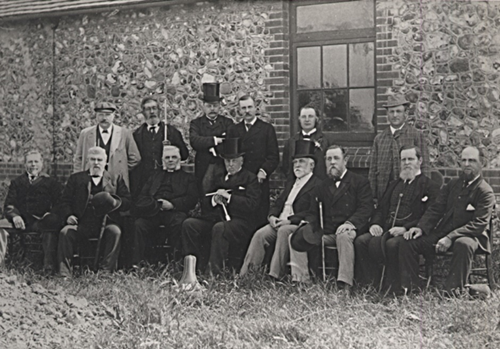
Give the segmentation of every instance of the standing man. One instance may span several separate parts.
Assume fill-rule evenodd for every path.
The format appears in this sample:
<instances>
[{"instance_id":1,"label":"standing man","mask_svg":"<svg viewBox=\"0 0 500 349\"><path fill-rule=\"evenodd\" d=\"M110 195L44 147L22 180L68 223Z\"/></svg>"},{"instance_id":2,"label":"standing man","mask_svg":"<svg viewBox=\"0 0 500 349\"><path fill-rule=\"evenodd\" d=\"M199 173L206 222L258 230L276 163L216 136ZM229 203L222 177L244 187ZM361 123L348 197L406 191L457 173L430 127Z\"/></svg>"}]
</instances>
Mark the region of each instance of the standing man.
<instances>
[{"instance_id":1,"label":"standing man","mask_svg":"<svg viewBox=\"0 0 500 349\"><path fill-rule=\"evenodd\" d=\"M217 151L218 147L223 141L230 126L234 124L232 120L219 114L220 106L219 83L203 83L203 107L204 115L191 121L189 132L191 146L196 151L195 160L195 173L202 195L208 192L209 188L213 186L214 176L219 172L224 172L224 164Z\"/></svg>"},{"instance_id":2,"label":"standing man","mask_svg":"<svg viewBox=\"0 0 500 349\"><path fill-rule=\"evenodd\" d=\"M89 238L98 237L103 223L103 218L97 216L91 203L94 196L99 193L105 192L113 195L114 202L121 201L120 211L127 211L130 207L130 193L121 175L112 176L105 170L106 162L106 153L103 148L95 146L88 149L86 153L88 165L88 170L72 174L69 178L62 196L61 214L66 225L61 231L59 237L58 254L59 272L62 277L72 277L72 267L71 263L76 244L86 246ZM103 248L104 252L103 267L106 272L113 272L116 268L120 245L121 228L119 227L120 215L117 210L110 214L105 227L103 238Z\"/></svg>"},{"instance_id":3,"label":"standing man","mask_svg":"<svg viewBox=\"0 0 500 349\"><path fill-rule=\"evenodd\" d=\"M241 150L241 143L239 139L226 138L223 144L223 156L226 171L215 178L214 185L211 189L211 193L205 194L202 204L202 218L189 218L184 221L182 228L183 255L195 255L200 262L196 265L202 271L206 263L206 252L210 251L208 261L209 271L214 274L220 274L226 265L235 270L239 270L251 236L255 229L255 213L259 204L260 186L255 175L243 167L243 154Z\"/></svg>"},{"instance_id":4,"label":"standing man","mask_svg":"<svg viewBox=\"0 0 500 349\"><path fill-rule=\"evenodd\" d=\"M270 192L269 183L270 177L277 167L279 163L279 151L276 133L272 125L257 118L256 113L255 103L252 97L246 95L239 98L239 107L240 113L243 117L243 121L230 127L228 131L228 138L241 138L242 144L242 152L244 152L244 168L255 174L261 186L261 196L257 216L257 225L261 226L266 224L270 205Z\"/></svg>"},{"instance_id":5,"label":"standing man","mask_svg":"<svg viewBox=\"0 0 500 349\"><path fill-rule=\"evenodd\" d=\"M399 150L404 146L417 146L422 151L422 162L421 171L428 177L430 176L429 161L429 155L424 135L413 126L406 123L409 103L406 99L404 95L390 95L385 106L387 110L387 117L390 124L389 128L380 133L375 137L371 152L371 161L369 171L369 178L372 191L375 200L381 200L387 188L390 181L397 180L400 172Z\"/></svg>"},{"instance_id":6,"label":"standing man","mask_svg":"<svg viewBox=\"0 0 500 349\"><path fill-rule=\"evenodd\" d=\"M133 136L138 148L141 158L141 163L131 172L131 193L135 199L140 193L143 186L156 169L162 170L162 150L164 145L165 135L165 123L160 120L160 111L157 100L152 97L145 97L141 103L142 112L146 120L142 125L133 132ZM186 160L189 155L188 149L179 130L172 125L167 124L167 140L169 144L177 147L180 151L180 160Z\"/></svg>"},{"instance_id":7,"label":"standing man","mask_svg":"<svg viewBox=\"0 0 500 349\"><path fill-rule=\"evenodd\" d=\"M327 177L324 159L324 151L333 143L330 137L322 133L322 132L318 127L318 117L316 111L312 105L306 105L300 109L300 114L298 118L301 130L296 134L285 142L282 161L282 169L287 179L293 179L294 177L292 154L295 154L295 145L297 140L305 140L313 142L315 146L314 153L315 164L314 173L316 176L323 180Z\"/></svg>"},{"instance_id":8,"label":"standing man","mask_svg":"<svg viewBox=\"0 0 500 349\"><path fill-rule=\"evenodd\" d=\"M308 211L302 219L308 223L297 230L291 237L291 247L299 252L304 252L319 248L323 239L326 245L337 245L339 260L339 270L337 280L340 286L349 294L353 284L355 259L353 242L357 235L363 234L368 229L368 223L373 211L373 201L368 180L364 177L349 171L346 167L347 159L345 150L337 145L332 145L327 149L325 157L328 176L316 189ZM323 213L319 212L319 203L322 203ZM321 226L321 215L323 222L323 230Z\"/></svg>"},{"instance_id":9,"label":"standing man","mask_svg":"<svg viewBox=\"0 0 500 349\"><path fill-rule=\"evenodd\" d=\"M46 173L42 172L43 168L43 159L41 153L35 150L31 150L25 156L25 164L26 172L13 180L10 184L4 204L4 212L7 219L17 229L26 232L31 232L35 231L41 233L42 237L42 247L44 255L43 267L46 272L53 273L56 269L57 235L60 228L59 220L52 214L49 218L49 213L59 202L62 190L62 186L53 178L49 177ZM4 255L6 251L0 251L0 255ZM50 218L51 224L46 224ZM1 247L6 248L6 245Z\"/></svg>"},{"instance_id":10,"label":"standing man","mask_svg":"<svg viewBox=\"0 0 500 349\"><path fill-rule=\"evenodd\" d=\"M129 188L129 171L136 167L139 163L141 159L139 151L131 133L125 128L113 124L115 113L117 109L114 104L107 102L97 102L95 109L98 125L89 127L81 131L79 138L75 155L73 168L74 172L80 172L86 170L86 165L91 165L88 161L88 150L92 147L97 146L104 149L107 157L107 172L112 176L116 177L121 176Z\"/></svg>"},{"instance_id":11,"label":"standing man","mask_svg":"<svg viewBox=\"0 0 500 349\"><path fill-rule=\"evenodd\" d=\"M401 277L401 284L404 290L409 291L419 287L419 254L427 256L437 252L453 251L453 255L448 276L445 282L445 290L449 295L459 294L464 288L469 276L475 251L479 249L491 254L490 243L487 233L487 229L495 201L494 191L481 175L482 166L481 162L482 157L478 148L468 145L461 153L461 165L462 171L460 177L452 180L442 188L436 202L428 208L415 227L404 233L405 241L400 245L399 254Z\"/></svg>"},{"instance_id":12,"label":"standing man","mask_svg":"<svg viewBox=\"0 0 500 349\"><path fill-rule=\"evenodd\" d=\"M391 290L397 292L401 289L399 277L399 244L404 241L403 234L416 225L428 207L433 204L439 193L439 185L428 177L421 173L422 158L420 149L415 146L405 146L400 150L401 165L400 178L390 183L386 192L371 219L369 231L355 239L356 271L356 280L363 285L370 285L377 287L381 276L382 266L385 261L387 282Z\"/></svg>"}]
</instances>

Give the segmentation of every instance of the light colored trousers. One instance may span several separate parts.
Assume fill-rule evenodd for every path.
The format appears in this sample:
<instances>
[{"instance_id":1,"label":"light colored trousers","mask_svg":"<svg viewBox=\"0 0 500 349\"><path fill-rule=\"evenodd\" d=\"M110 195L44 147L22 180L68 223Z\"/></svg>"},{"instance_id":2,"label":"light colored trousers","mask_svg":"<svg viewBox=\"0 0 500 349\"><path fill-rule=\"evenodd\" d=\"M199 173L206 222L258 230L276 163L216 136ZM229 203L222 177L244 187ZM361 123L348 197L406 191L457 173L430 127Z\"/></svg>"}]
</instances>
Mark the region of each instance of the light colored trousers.
<instances>
[{"instance_id":1,"label":"light colored trousers","mask_svg":"<svg viewBox=\"0 0 500 349\"><path fill-rule=\"evenodd\" d=\"M354 270L355 257L354 244L354 240L356 237L356 232L352 230L345 233L338 235L333 234L329 235L324 235L323 239L325 246L336 246L337 248L339 263L339 267L337 280L353 286Z\"/></svg>"}]
</instances>

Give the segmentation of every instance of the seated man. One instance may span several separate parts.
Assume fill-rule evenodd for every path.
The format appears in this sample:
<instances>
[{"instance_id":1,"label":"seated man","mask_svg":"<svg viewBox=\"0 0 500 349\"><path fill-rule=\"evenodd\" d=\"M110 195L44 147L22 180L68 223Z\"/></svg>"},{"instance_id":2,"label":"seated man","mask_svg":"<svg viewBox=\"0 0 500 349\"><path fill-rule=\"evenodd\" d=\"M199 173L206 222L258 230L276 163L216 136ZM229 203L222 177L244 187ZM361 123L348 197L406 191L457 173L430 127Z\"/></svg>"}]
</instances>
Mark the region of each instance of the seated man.
<instances>
[{"instance_id":1,"label":"seated man","mask_svg":"<svg viewBox=\"0 0 500 349\"><path fill-rule=\"evenodd\" d=\"M422 158L420 149L416 146L408 145L401 148L400 154L401 163L400 178L390 183L371 220L369 232L360 236L355 240L356 270L356 278L359 284L378 287L384 261L386 266L387 284L394 291L400 291L399 276L399 244L404 240L403 235L407 230L416 225L426 210L436 199L439 192L439 185L428 177L421 173Z\"/></svg>"},{"instance_id":2,"label":"seated man","mask_svg":"<svg viewBox=\"0 0 500 349\"><path fill-rule=\"evenodd\" d=\"M276 245L272 257L269 274L273 277L279 279L285 275L286 267L290 257L289 254L288 237L297 229L301 219L296 215L309 209L311 191L322 181L313 173L315 165L315 143L303 140L297 140L294 145L295 153L293 157L293 172L296 178L288 181L284 190L277 200L268 217L269 224L264 226L255 233L252 239L245 258L244 262L239 275L245 275L251 266L255 266L260 267L263 262L265 255L265 250L276 241ZM300 275L292 274L293 281L302 281Z\"/></svg>"},{"instance_id":3,"label":"seated man","mask_svg":"<svg viewBox=\"0 0 500 349\"><path fill-rule=\"evenodd\" d=\"M450 295L461 293L468 280L472 264L474 253L478 248L490 254L490 242L486 231L495 201L494 193L491 187L481 176L482 157L478 148L468 145L461 153L461 166L462 170L459 178L453 179L441 189L436 202L428 208L415 227L404 233L405 240L400 244L399 255L401 279L401 285L406 292L419 288L419 254L426 256L438 252L452 251L453 255L448 276L445 282L445 292Z\"/></svg>"},{"instance_id":4,"label":"seated man","mask_svg":"<svg viewBox=\"0 0 500 349\"><path fill-rule=\"evenodd\" d=\"M99 193L104 192L116 195L121 201L120 211L127 211L130 207L130 193L121 175L113 177L104 169L106 165L106 153L104 149L99 147L91 147L88 151L88 170L75 173L70 176L63 193L60 211L67 225L61 230L59 237L58 254L59 272L62 277L72 277L72 267L71 263L76 245L86 246L89 238L99 237L101 228L103 224L103 217L98 217L90 203L92 197ZM119 226L120 216L118 211L114 211L109 216L106 223L102 242L104 254L103 267L105 271L111 272L115 270L119 253L121 230Z\"/></svg>"},{"instance_id":5,"label":"seated man","mask_svg":"<svg viewBox=\"0 0 500 349\"><path fill-rule=\"evenodd\" d=\"M243 155L239 138L227 138L223 144L223 157L226 171L216 175L213 187L203 200L202 205L202 218L189 218L184 221L182 228L183 255L194 255L199 259L198 269L203 270L206 263L206 252L211 244L208 264L210 273L217 274L221 273L224 268L226 260L229 260L229 267L239 271L244 254L255 228L255 216L260 196L260 187L256 175L243 168Z\"/></svg>"},{"instance_id":6,"label":"seated man","mask_svg":"<svg viewBox=\"0 0 500 349\"><path fill-rule=\"evenodd\" d=\"M10 184L4 206L5 217L11 222L16 229L27 232L39 232L42 236L42 247L44 254L43 266L45 271L51 273L56 269L57 235L60 225L59 220L52 215L47 215L56 205L60 199L62 187L55 179L42 172L43 168L43 159L41 153L37 151L29 151L25 156L25 160L26 172L13 180ZM0 244L0 256L4 256L6 247L6 233L2 240L5 240L5 244ZM50 220L50 224L45 224Z\"/></svg>"},{"instance_id":7,"label":"seated man","mask_svg":"<svg viewBox=\"0 0 500 349\"><path fill-rule=\"evenodd\" d=\"M337 281L342 289L349 294L353 284L354 272L354 246L353 242L357 235L363 234L368 229L368 223L373 211L373 200L368 180L364 177L346 169L347 158L344 149L337 145L332 145L327 150L325 156L328 179L324 180L315 190L310 203L310 207L302 219L309 223L301 227L291 236L291 245L294 250L301 252L310 251L321 246L322 238L326 245L336 245L338 249L339 261L339 269ZM319 212L319 203L322 203L323 212ZM291 258L291 264L297 263ZM323 229L320 228L323 222Z\"/></svg>"},{"instance_id":8,"label":"seated man","mask_svg":"<svg viewBox=\"0 0 500 349\"><path fill-rule=\"evenodd\" d=\"M163 244L168 236L170 245L176 250L181 250L180 239L182 224L187 217L188 212L195 207L198 199L197 183L193 174L189 174L181 169L181 157L179 147L170 145L164 147L162 156L163 170L156 170L144 186L135 206L135 214L140 217L135 222L136 245L134 246L138 253L133 263L135 264L144 258L144 249L150 251L152 246ZM159 225L164 225L166 229L158 230ZM151 256L150 252L145 256Z\"/></svg>"}]
</instances>

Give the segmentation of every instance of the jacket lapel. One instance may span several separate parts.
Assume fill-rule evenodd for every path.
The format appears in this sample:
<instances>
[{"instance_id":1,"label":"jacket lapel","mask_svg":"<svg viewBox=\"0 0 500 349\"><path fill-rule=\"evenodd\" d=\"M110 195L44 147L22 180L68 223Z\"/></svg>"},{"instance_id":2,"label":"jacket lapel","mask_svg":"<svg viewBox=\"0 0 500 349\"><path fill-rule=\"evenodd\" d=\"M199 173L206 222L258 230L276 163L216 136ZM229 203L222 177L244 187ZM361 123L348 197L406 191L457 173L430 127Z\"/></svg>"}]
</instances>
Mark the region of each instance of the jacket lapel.
<instances>
[{"instance_id":1,"label":"jacket lapel","mask_svg":"<svg viewBox=\"0 0 500 349\"><path fill-rule=\"evenodd\" d=\"M115 151L119 147L122 135L122 128L118 126L114 125L113 126L113 133L111 141L110 152L110 158L112 157Z\"/></svg>"},{"instance_id":2,"label":"jacket lapel","mask_svg":"<svg viewBox=\"0 0 500 349\"><path fill-rule=\"evenodd\" d=\"M333 193L332 202L332 206L339 200L348 189L350 185L350 180L351 176L349 171L348 170L342 179L339 186ZM335 182L331 181L333 182L333 187L335 187Z\"/></svg>"},{"instance_id":3,"label":"jacket lapel","mask_svg":"<svg viewBox=\"0 0 500 349\"><path fill-rule=\"evenodd\" d=\"M97 130L98 126L93 126L95 127L91 128L87 134L87 144L90 145L89 148L92 146L97 146ZM87 151L88 150L85 150L85 154Z\"/></svg>"}]
</instances>

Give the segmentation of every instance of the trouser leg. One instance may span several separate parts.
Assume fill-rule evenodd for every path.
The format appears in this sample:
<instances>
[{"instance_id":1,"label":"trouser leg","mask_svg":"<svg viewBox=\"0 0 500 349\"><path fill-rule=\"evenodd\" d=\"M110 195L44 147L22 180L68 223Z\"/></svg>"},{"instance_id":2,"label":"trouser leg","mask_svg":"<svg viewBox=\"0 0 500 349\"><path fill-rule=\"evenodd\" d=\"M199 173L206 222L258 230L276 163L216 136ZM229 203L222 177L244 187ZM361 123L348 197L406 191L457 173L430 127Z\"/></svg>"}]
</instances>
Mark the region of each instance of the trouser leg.
<instances>
[{"instance_id":1,"label":"trouser leg","mask_svg":"<svg viewBox=\"0 0 500 349\"><path fill-rule=\"evenodd\" d=\"M103 236L102 244L104 245L102 269L112 272L116 270L118 257L119 256L121 231L119 227L115 224L111 224L106 226Z\"/></svg>"},{"instance_id":2,"label":"trouser leg","mask_svg":"<svg viewBox=\"0 0 500 349\"><path fill-rule=\"evenodd\" d=\"M187 217L186 213L182 212L166 212L162 217L162 221L166 228L166 235L162 235L162 240L165 241L168 237L168 241L171 248L174 260L181 259L182 244L181 240L182 230L182 225Z\"/></svg>"},{"instance_id":3,"label":"trouser leg","mask_svg":"<svg viewBox=\"0 0 500 349\"><path fill-rule=\"evenodd\" d=\"M385 263L386 269L386 280L385 284L390 290L394 292L398 292L401 288L400 276L400 272L399 251L400 245L405 239L401 236L389 238L386 242L386 259Z\"/></svg>"},{"instance_id":4,"label":"trouser leg","mask_svg":"<svg viewBox=\"0 0 500 349\"><path fill-rule=\"evenodd\" d=\"M455 240L451 248L453 254L450 265L450 271L445 282L445 287L446 291L450 292L454 289L463 289L466 284L467 284L475 252L479 245L477 240L469 237L460 237Z\"/></svg>"},{"instance_id":5,"label":"trouser leg","mask_svg":"<svg viewBox=\"0 0 500 349\"><path fill-rule=\"evenodd\" d=\"M433 244L435 244L438 238L431 236L425 236L414 240L405 240L400 243L399 247L400 279L402 288L410 290L413 288L420 288L419 269L419 255L422 254L427 255L433 253Z\"/></svg>"},{"instance_id":6,"label":"trouser leg","mask_svg":"<svg viewBox=\"0 0 500 349\"><path fill-rule=\"evenodd\" d=\"M6 230L4 229L0 229L0 268L4 267L5 265L5 257L7 252L8 240L8 234Z\"/></svg>"},{"instance_id":7,"label":"trouser leg","mask_svg":"<svg viewBox=\"0 0 500 349\"><path fill-rule=\"evenodd\" d=\"M211 237L211 229L214 223L212 222L196 218L187 218L182 225L181 235L183 256L194 255L197 259L197 269L203 271L208 261L208 252L210 251Z\"/></svg>"},{"instance_id":8,"label":"trouser leg","mask_svg":"<svg viewBox=\"0 0 500 349\"><path fill-rule=\"evenodd\" d=\"M226 224L223 222L217 222L213 227L211 233L211 245L209 263L209 269L213 274L217 274L221 273L224 268L224 263L228 255L229 247L229 242L225 233Z\"/></svg>"},{"instance_id":9,"label":"trouser leg","mask_svg":"<svg viewBox=\"0 0 500 349\"><path fill-rule=\"evenodd\" d=\"M288 238L288 245L290 256L290 261L292 280L299 282L310 282L309 267L308 268L309 261L308 256L308 252L300 252L295 250L292 246L292 237L291 232Z\"/></svg>"},{"instance_id":10,"label":"trouser leg","mask_svg":"<svg viewBox=\"0 0 500 349\"><path fill-rule=\"evenodd\" d=\"M369 250L370 242L374 237L370 233L366 233L361 235L354 240L355 250L355 273L357 282L361 285L374 285L373 268L373 261L370 255Z\"/></svg>"},{"instance_id":11,"label":"trouser leg","mask_svg":"<svg viewBox=\"0 0 500 349\"><path fill-rule=\"evenodd\" d=\"M265 256L266 250L272 242L276 241L277 234L276 230L269 225L265 225L265 226L258 230L254 235L247 250L243 264L243 265L240 271L240 275L245 275L252 266L259 267L263 262Z\"/></svg>"},{"instance_id":12,"label":"trouser leg","mask_svg":"<svg viewBox=\"0 0 500 349\"><path fill-rule=\"evenodd\" d=\"M77 238L77 226L65 226L61 231L59 235L58 248L58 257L59 273L63 276L72 277L72 260L74 253L74 246L76 242Z\"/></svg>"},{"instance_id":13,"label":"trouser leg","mask_svg":"<svg viewBox=\"0 0 500 349\"><path fill-rule=\"evenodd\" d=\"M336 235L336 239L337 247L339 258L339 271L337 280L349 285L353 286L355 256L354 247L353 242L356 236L356 232L352 230L338 235Z\"/></svg>"},{"instance_id":14,"label":"trouser leg","mask_svg":"<svg viewBox=\"0 0 500 349\"><path fill-rule=\"evenodd\" d=\"M55 270L57 265L56 261L57 259L58 235L59 232L53 231L41 231L42 241L42 248L44 255L43 263L44 269L49 270Z\"/></svg>"},{"instance_id":15,"label":"trouser leg","mask_svg":"<svg viewBox=\"0 0 500 349\"><path fill-rule=\"evenodd\" d=\"M275 278L281 278L285 276L287 268L287 265L290 259L289 236L297 230L298 226L294 225L286 225L279 227L277 232L277 236L275 248L272 257L270 267L270 271L269 275Z\"/></svg>"}]
</instances>

